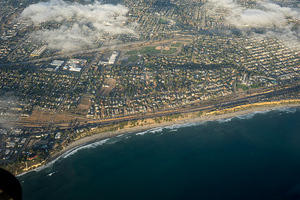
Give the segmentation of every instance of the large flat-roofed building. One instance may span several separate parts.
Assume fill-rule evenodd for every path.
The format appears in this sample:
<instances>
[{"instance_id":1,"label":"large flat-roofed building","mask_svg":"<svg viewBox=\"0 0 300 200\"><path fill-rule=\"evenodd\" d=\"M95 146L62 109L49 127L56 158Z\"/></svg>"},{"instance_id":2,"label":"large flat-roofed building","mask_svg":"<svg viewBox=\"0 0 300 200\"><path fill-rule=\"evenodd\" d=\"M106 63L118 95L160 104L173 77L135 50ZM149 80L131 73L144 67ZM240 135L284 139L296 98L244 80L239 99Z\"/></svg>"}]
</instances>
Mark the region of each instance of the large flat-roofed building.
<instances>
[{"instance_id":1,"label":"large flat-roofed building","mask_svg":"<svg viewBox=\"0 0 300 200\"><path fill-rule=\"evenodd\" d=\"M33 51L30 55L31 57L35 57L39 56L46 50L47 46L48 45L43 45L43 46Z\"/></svg>"},{"instance_id":2,"label":"large flat-roofed building","mask_svg":"<svg viewBox=\"0 0 300 200\"><path fill-rule=\"evenodd\" d=\"M99 64L106 65L111 65L115 64L116 61L119 54L119 52L115 51L114 50L109 58L105 57L99 62Z\"/></svg>"},{"instance_id":3,"label":"large flat-roofed building","mask_svg":"<svg viewBox=\"0 0 300 200\"><path fill-rule=\"evenodd\" d=\"M113 51L113 52L110 58L109 59L108 64L112 65L113 64L116 62L117 56L120 54L116 51Z\"/></svg>"},{"instance_id":4,"label":"large flat-roofed building","mask_svg":"<svg viewBox=\"0 0 300 200\"><path fill-rule=\"evenodd\" d=\"M50 64L50 65L54 66L58 67L57 66L59 67L65 62L61 60L53 60Z\"/></svg>"},{"instance_id":5,"label":"large flat-roofed building","mask_svg":"<svg viewBox=\"0 0 300 200\"><path fill-rule=\"evenodd\" d=\"M54 71L56 71L60 68L58 67L61 67L64 62L65 61L59 60L53 60L50 64L50 65L55 67Z\"/></svg>"},{"instance_id":6,"label":"large flat-roofed building","mask_svg":"<svg viewBox=\"0 0 300 200\"><path fill-rule=\"evenodd\" d=\"M69 59L71 60L67 61L63 68L63 70L67 70L73 72L80 72L85 65L86 65L87 61L88 60L82 59Z\"/></svg>"}]
</instances>

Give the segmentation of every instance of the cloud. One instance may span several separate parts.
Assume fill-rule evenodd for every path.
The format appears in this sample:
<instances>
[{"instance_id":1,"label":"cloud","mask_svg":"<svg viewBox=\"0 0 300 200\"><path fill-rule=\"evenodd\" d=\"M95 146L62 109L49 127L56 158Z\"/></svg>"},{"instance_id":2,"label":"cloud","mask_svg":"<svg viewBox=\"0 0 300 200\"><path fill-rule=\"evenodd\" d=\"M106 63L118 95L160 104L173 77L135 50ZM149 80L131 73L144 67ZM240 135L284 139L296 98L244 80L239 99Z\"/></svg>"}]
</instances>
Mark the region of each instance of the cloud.
<instances>
[{"instance_id":1,"label":"cloud","mask_svg":"<svg viewBox=\"0 0 300 200\"><path fill-rule=\"evenodd\" d=\"M51 0L47 2L42 2L28 6L21 14L21 19L25 20L37 26L44 25L48 23L59 27L39 30L33 33L34 38L47 42L49 48L54 49L68 51L81 49L83 48L96 46L95 41L99 38L105 35L109 35L112 36L120 34L129 34L136 35L134 28L134 24L128 24L126 15L129 11L125 6L121 5L102 4L98 2L82 5L84 4L66 2L62 0Z\"/></svg>"},{"instance_id":2,"label":"cloud","mask_svg":"<svg viewBox=\"0 0 300 200\"><path fill-rule=\"evenodd\" d=\"M275 3L268 1L264 1L264 0L257 2L255 7L251 8L246 8L236 3L232 0L209 0L209 5L216 9L225 9L227 13L225 17L225 23L227 24L248 32L251 32L251 29L258 29L263 30L263 33L270 36L274 36L288 42L295 42L300 46L300 30L299 26L300 16L300 9L281 6Z\"/></svg>"},{"instance_id":3,"label":"cloud","mask_svg":"<svg viewBox=\"0 0 300 200\"><path fill-rule=\"evenodd\" d=\"M266 28L275 28L273 27L281 28L286 27L289 23L289 19L293 19L298 18L299 20L299 11L286 7L282 7L276 4L268 2L259 2L256 9L242 9L238 8L239 12L235 11L234 14L227 17L227 21L232 24L238 27L243 27Z\"/></svg>"},{"instance_id":4,"label":"cloud","mask_svg":"<svg viewBox=\"0 0 300 200\"><path fill-rule=\"evenodd\" d=\"M252 27L261 28L277 26L283 26L287 24L287 22L282 14L283 13L278 13L271 11L265 11L257 9L247 9L242 12L239 16L234 17L230 16L229 21L233 24L238 27Z\"/></svg>"}]
</instances>

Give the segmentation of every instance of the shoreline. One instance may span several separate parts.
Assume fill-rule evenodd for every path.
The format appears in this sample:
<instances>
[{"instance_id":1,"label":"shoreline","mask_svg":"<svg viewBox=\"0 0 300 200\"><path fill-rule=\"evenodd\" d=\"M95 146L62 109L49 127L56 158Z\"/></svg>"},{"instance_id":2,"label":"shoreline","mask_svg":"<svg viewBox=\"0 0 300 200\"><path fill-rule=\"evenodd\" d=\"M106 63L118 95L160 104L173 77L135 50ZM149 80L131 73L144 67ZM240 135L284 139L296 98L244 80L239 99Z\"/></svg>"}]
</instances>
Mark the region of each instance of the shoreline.
<instances>
[{"instance_id":1,"label":"shoreline","mask_svg":"<svg viewBox=\"0 0 300 200\"><path fill-rule=\"evenodd\" d=\"M129 134L134 134L146 132L156 128L164 128L175 125L196 124L205 122L212 121L224 120L251 114L256 114L262 112L269 112L273 110L277 110L295 108L300 108L300 100L296 103L261 105L248 104L251 106L241 110L234 111L234 108L240 107L239 106L231 108L218 111L213 111L205 115L192 118L187 118L177 119L165 122L159 123L155 123L142 126L137 126L130 128L126 128L114 131L109 131L100 133L96 133L92 135L81 138L72 142L61 150L57 152L50 156L48 160L46 160L33 168L16 175L18 177L20 177L31 172L35 171L39 171L50 166L60 159L68 157L72 152L76 152L82 148L95 143L103 141L103 144L108 139L122 135ZM227 113L223 113L221 112L228 110L230 111Z\"/></svg>"}]
</instances>

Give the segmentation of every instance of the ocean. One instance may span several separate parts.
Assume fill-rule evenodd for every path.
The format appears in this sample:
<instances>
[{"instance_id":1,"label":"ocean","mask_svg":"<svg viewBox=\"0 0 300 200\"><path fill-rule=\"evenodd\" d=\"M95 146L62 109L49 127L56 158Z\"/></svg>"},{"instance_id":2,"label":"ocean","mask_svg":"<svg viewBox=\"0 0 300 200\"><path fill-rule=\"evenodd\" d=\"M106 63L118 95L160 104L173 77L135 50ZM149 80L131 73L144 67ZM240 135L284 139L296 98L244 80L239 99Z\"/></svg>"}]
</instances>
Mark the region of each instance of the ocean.
<instances>
[{"instance_id":1,"label":"ocean","mask_svg":"<svg viewBox=\"0 0 300 200\"><path fill-rule=\"evenodd\" d=\"M264 199L279 200L300 199L300 109L277 110L261 113L257 113L225 120L208 122L196 124L178 125L150 130L139 134L128 134L113 138L83 147L78 150L68 153L54 163L36 172L32 172L19 177L23 187L24 200L47 200L68 199L72 200L91 199L116 200L139 199L165 200L170 199L200 199L257 200Z\"/></svg>"}]
</instances>

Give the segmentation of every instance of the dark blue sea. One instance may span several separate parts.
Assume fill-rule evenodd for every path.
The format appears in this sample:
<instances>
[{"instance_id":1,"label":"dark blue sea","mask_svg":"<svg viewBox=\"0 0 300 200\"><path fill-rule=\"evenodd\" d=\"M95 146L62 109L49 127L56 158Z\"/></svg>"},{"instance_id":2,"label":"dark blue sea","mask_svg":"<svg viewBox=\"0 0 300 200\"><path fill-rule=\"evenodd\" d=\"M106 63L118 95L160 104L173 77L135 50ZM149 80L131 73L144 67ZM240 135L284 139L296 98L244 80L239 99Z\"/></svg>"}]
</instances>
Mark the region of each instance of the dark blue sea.
<instances>
[{"instance_id":1,"label":"dark blue sea","mask_svg":"<svg viewBox=\"0 0 300 200\"><path fill-rule=\"evenodd\" d=\"M223 199L232 200L279 200L300 199L300 109L288 109L252 114L225 120L169 127L151 130L140 134L129 134L114 138L81 148L75 152L69 153L53 164L37 172L29 173L19 178L22 182L25 200L49 200L68 199L72 200L91 199L116 200L148 199L155 200L179 199L190 200L198 199L207 200L219 200Z\"/></svg>"}]
</instances>

